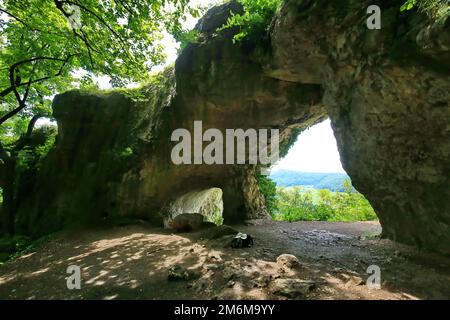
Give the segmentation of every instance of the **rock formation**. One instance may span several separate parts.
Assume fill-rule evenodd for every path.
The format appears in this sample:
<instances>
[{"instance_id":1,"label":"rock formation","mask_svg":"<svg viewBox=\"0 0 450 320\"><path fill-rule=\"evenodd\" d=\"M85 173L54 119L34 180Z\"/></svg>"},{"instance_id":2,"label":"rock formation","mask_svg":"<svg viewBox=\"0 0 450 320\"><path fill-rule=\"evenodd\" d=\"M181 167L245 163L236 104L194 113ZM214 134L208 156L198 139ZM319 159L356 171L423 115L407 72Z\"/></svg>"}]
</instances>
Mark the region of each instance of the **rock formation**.
<instances>
[{"instance_id":1,"label":"rock formation","mask_svg":"<svg viewBox=\"0 0 450 320\"><path fill-rule=\"evenodd\" d=\"M365 9L374 1L345 1L346 7L343 11L327 1L287 1L276 21L272 36L274 56L270 73L281 80L322 84L324 91L323 102L331 119L344 167L356 188L368 198L379 216L385 236L395 240L450 252L450 71L450 20L440 23L409 13L401 13L399 7L402 1L379 2L382 9L382 30L369 30L366 26ZM339 11L346 13L339 17Z\"/></svg>"},{"instance_id":2,"label":"rock formation","mask_svg":"<svg viewBox=\"0 0 450 320\"><path fill-rule=\"evenodd\" d=\"M216 28L225 22L231 9L236 12L242 9L234 2L211 9L196 27L200 34L198 41L187 46L178 58L174 69L168 69L151 84L139 90L102 93L69 92L55 97L54 114L58 122L59 133L56 146L49 156L37 180L35 193L22 206L19 217L24 228L38 234L78 224L99 223L106 219L122 216L138 217L162 223L161 208L187 192L219 187L223 192L225 223L268 215L257 185L255 166L201 165L174 165L171 161L171 133L180 127L193 131L193 121L202 120L204 129L251 128L280 128L283 142L291 141L293 134L330 116L344 166L356 188L367 197L377 212L386 237L399 241L449 253L450 249L450 53L449 21L439 24L418 13L400 13L399 8L404 1L377 1L382 9L382 30L369 30L366 26L367 8L374 1L360 0L335 1L313 0L287 0L272 24L269 39L232 44L235 30L229 29L216 33Z\"/></svg>"}]
</instances>

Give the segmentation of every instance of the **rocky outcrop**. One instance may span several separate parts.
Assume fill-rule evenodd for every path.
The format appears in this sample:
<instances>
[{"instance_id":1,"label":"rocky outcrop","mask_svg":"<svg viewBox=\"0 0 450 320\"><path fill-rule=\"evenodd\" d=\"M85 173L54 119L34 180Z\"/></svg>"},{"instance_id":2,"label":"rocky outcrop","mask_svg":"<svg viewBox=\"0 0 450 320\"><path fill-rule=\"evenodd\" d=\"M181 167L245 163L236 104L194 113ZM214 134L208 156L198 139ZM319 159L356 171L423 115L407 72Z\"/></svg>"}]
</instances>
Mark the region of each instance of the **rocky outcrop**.
<instances>
[{"instance_id":1,"label":"rocky outcrop","mask_svg":"<svg viewBox=\"0 0 450 320\"><path fill-rule=\"evenodd\" d=\"M366 9L373 1L350 0L341 2L314 0L287 0L271 26L269 41L232 44L234 30L228 29L218 33L212 31L228 17L230 9L239 10L239 5L233 3L214 8L198 24L199 40L185 48L176 62L175 70L168 70L151 85L137 91L92 94L71 92L58 96L54 103L54 113L59 125L58 143L41 171L39 186L32 198L22 210L29 214L29 228L38 234L70 225L98 222L119 216L135 216L161 223L160 209L188 192L213 188L223 189L224 217L226 223L268 215L256 182L257 169L253 166L201 165L174 165L170 158L173 143L170 138L173 130L181 128L194 132L193 121L202 120L204 129L216 128L222 131L228 128L280 128L283 142L292 141L292 135L326 118L331 117L343 164L356 186L370 201L379 215L386 236L395 240L450 253L450 134L449 23L436 24L426 16L415 13L400 13L399 8L404 1L379 1L382 11L382 30L368 30Z\"/></svg>"},{"instance_id":2,"label":"rocky outcrop","mask_svg":"<svg viewBox=\"0 0 450 320\"><path fill-rule=\"evenodd\" d=\"M324 89L324 104L331 119L344 167L352 179L354 186L368 198L378 214L386 237L403 242L450 252L450 126L450 62L450 41L449 22L436 22L413 13L401 13L399 7L403 1L380 2L382 22L382 30L369 30L366 25L365 9L374 1L346 1L344 13L339 17L337 5L327 1L287 1L276 21L273 34L274 59L268 73L286 81L321 84Z\"/></svg>"}]
</instances>

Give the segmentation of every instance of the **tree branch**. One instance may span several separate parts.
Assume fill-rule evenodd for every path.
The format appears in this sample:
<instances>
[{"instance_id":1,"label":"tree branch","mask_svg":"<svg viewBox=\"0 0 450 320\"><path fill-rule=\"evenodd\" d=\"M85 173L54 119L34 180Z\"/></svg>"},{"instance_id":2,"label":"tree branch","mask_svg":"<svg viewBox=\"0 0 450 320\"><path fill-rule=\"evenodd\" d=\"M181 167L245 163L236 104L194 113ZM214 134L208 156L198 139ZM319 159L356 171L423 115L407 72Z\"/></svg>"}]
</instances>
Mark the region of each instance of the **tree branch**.
<instances>
[{"instance_id":1,"label":"tree branch","mask_svg":"<svg viewBox=\"0 0 450 320\"><path fill-rule=\"evenodd\" d=\"M76 6L92 15L103 25L119 40L125 52L130 56L128 49L127 43L104 19L90 9L81 4L78 3L73 1L65 0L54 0L54 2L57 8L63 13L66 18L68 18L71 16L63 9L63 4L67 4L71 5ZM82 37L78 35L85 43L87 45L89 53L91 60L92 60L91 52L92 48L92 47L87 44L87 40Z\"/></svg>"},{"instance_id":2,"label":"tree branch","mask_svg":"<svg viewBox=\"0 0 450 320\"><path fill-rule=\"evenodd\" d=\"M87 12L94 16L97 20L101 22L105 27L109 29L112 34L116 37L123 43L124 43L124 40L110 27L106 21L94 12L88 8L78 3L71 1L66 0L58 1L60 0L55 0L55 2L62 4L68 4L72 5L77 6ZM58 9L60 9L57 4Z\"/></svg>"},{"instance_id":3,"label":"tree branch","mask_svg":"<svg viewBox=\"0 0 450 320\"><path fill-rule=\"evenodd\" d=\"M32 30L39 31L41 30L33 28L30 26L25 22L24 21L13 14L5 10L0 8L0 12L2 12L13 18L15 20L19 22L28 28Z\"/></svg>"},{"instance_id":4,"label":"tree branch","mask_svg":"<svg viewBox=\"0 0 450 320\"><path fill-rule=\"evenodd\" d=\"M134 14L133 10L128 5L125 1L119 0L113 0L116 2L120 3L125 10L131 15L129 16L133 16Z\"/></svg>"},{"instance_id":5,"label":"tree branch","mask_svg":"<svg viewBox=\"0 0 450 320\"><path fill-rule=\"evenodd\" d=\"M9 88L1 92L3 98L3 94L8 94L13 91L19 106L4 115L0 119L0 125L23 110L26 106L26 101L28 97L31 85L35 83L44 81L53 77L57 77L61 75L63 71L65 66L72 57L77 54L71 54L65 59L58 58L52 57L36 57L20 61L10 66L9 76L11 85ZM25 83L17 85L15 82L15 71L17 67L23 64L41 60L45 60L58 61L62 62L61 68L59 70L55 75L41 78L35 80L31 80ZM27 86L23 99L17 90L18 86L24 86L25 85Z\"/></svg>"},{"instance_id":6,"label":"tree branch","mask_svg":"<svg viewBox=\"0 0 450 320\"><path fill-rule=\"evenodd\" d=\"M71 54L65 60L61 59L59 61L63 62L62 66L56 74L47 76L40 78L28 81L29 82L24 82L14 86L10 86L10 87L0 92L0 97L4 97L13 91L14 87L18 88L19 87L26 86L45 81L58 76L62 75L63 70L66 65L72 57L73 57L79 54ZM31 59L27 60L24 60L24 63L29 62L30 62ZM50 58L43 58L41 59L46 59L48 60Z\"/></svg>"},{"instance_id":7,"label":"tree branch","mask_svg":"<svg viewBox=\"0 0 450 320\"><path fill-rule=\"evenodd\" d=\"M35 124L42 116L40 115L36 115L34 116L33 116L28 125L26 133L17 141L14 147L14 151L17 152L21 151L27 144L29 141L33 132Z\"/></svg>"}]
</instances>

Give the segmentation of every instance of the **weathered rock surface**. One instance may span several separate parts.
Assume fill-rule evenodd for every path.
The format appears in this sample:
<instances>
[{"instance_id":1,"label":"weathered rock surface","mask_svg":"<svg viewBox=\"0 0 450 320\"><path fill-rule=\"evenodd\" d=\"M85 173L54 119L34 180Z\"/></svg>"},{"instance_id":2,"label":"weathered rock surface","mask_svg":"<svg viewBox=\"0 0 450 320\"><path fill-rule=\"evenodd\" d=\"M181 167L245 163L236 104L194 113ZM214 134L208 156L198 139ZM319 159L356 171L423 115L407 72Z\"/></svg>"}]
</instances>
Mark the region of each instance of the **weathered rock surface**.
<instances>
[{"instance_id":1,"label":"weathered rock surface","mask_svg":"<svg viewBox=\"0 0 450 320\"><path fill-rule=\"evenodd\" d=\"M183 232L199 230L203 225L204 220L204 216L203 216L199 214L185 214L187 213L176 216L173 220L169 222L168 226L178 232Z\"/></svg>"},{"instance_id":2,"label":"weathered rock surface","mask_svg":"<svg viewBox=\"0 0 450 320\"><path fill-rule=\"evenodd\" d=\"M164 224L167 228L171 221L179 215L187 212L199 214L203 216L205 222L210 222L216 225L220 225L224 222L222 217L223 209L222 190L217 188L213 188L205 190L189 192L181 196L168 205L166 209L162 211L164 218Z\"/></svg>"},{"instance_id":3,"label":"weathered rock surface","mask_svg":"<svg viewBox=\"0 0 450 320\"><path fill-rule=\"evenodd\" d=\"M401 0L379 2L382 9L382 30L368 30L366 9L373 1L350 0L344 2L313 0L287 0L272 25L269 42L232 44L233 30L226 30L218 34L210 31L226 20L229 4L214 9L199 23L200 41L189 45L179 56L174 71L168 70L159 81L140 91L140 95L121 93L88 94L74 91L55 97L54 114L60 127L57 144L40 173L35 193L20 208L30 230L38 234L77 224L94 223L119 216L133 216L161 223L160 209L186 193L215 187L223 190L224 218L226 223L268 215L255 178L257 168L253 166L195 165L173 165L170 158L172 144L170 137L174 129L185 128L193 132L193 120L202 120L204 129L216 128L222 131L228 128L280 128L283 141L289 141L295 133L326 118L331 119L344 167L358 190L367 197L379 215L385 237L449 254L450 250L450 65L450 22L438 25L425 16L410 12L400 13Z\"/></svg>"},{"instance_id":4,"label":"weathered rock surface","mask_svg":"<svg viewBox=\"0 0 450 320\"><path fill-rule=\"evenodd\" d=\"M192 270L189 270L184 267L180 265L174 265L169 268L168 273L168 280L171 281L189 281L194 279L198 279L200 277L200 273L196 271Z\"/></svg>"},{"instance_id":5,"label":"weathered rock surface","mask_svg":"<svg viewBox=\"0 0 450 320\"><path fill-rule=\"evenodd\" d=\"M300 266L300 262L299 262L298 258L293 255L289 254L283 254L278 257L277 258L277 265L282 268L294 269Z\"/></svg>"},{"instance_id":6,"label":"weathered rock surface","mask_svg":"<svg viewBox=\"0 0 450 320\"><path fill-rule=\"evenodd\" d=\"M297 279L291 279L277 279L272 282L270 286L272 293L286 297L291 299L306 298L310 292L316 288L316 284L312 281L308 281Z\"/></svg>"},{"instance_id":7,"label":"weathered rock surface","mask_svg":"<svg viewBox=\"0 0 450 320\"><path fill-rule=\"evenodd\" d=\"M315 1L287 1L276 21L273 34L274 61L269 74L276 74L279 79L304 83L320 83L324 90L323 102L331 119L344 167L358 190L367 197L378 214L383 227L384 236L403 242L450 252L450 150L450 62L450 21L440 24L411 13L401 13L398 8L403 1L392 1L380 5L382 9L382 30L368 30L365 26L366 19L365 10L374 1L346 1L343 10L337 10L338 2Z\"/></svg>"}]
</instances>

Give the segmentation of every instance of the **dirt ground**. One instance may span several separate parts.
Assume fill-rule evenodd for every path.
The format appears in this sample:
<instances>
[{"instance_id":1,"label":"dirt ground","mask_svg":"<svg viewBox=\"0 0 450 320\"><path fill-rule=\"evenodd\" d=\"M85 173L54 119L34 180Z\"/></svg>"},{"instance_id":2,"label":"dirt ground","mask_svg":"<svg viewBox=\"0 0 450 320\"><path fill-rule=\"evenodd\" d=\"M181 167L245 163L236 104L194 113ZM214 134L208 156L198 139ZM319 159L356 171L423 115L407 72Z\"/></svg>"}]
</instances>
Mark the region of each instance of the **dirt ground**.
<instances>
[{"instance_id":1,"label":"dirt ground","mask_svg":"<svg viewBox=\"0 0 450 320\"><path fill-rule=\"evenodd\" d=\"M66 233L46 244L36 252L21 257L0 267L0 299L289 299L450 299L450 258L428 253L419 252L415 249L385 240L374 239L373 235L380 232L380 226L373 222L350 223L304 222L293 223L257 220L234 228L254 236L255 242L254 248L244 249L223 248L224 240L202 240L202 232L179 234L173 234L167 230L153 228L145 225L136 225L100 230ZM81 266L81 290L69 290L66 283L67 269L71 265ZM371 275L366 272L370 265L379 266L381 273L381 289L368 289L366 279ZM298 258L300 265L294 268L282 267L276 260L280 254L292 254ZM186 280L168 281L169 269L176 265L187 272Z\"/></svg>"}]
</instances>

